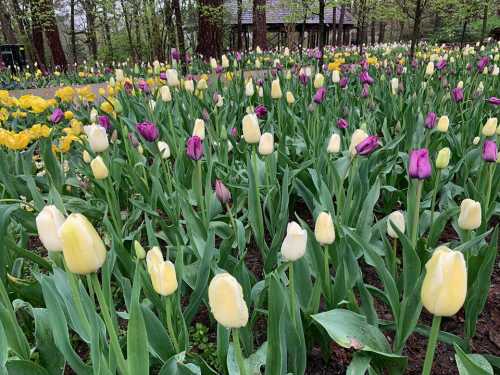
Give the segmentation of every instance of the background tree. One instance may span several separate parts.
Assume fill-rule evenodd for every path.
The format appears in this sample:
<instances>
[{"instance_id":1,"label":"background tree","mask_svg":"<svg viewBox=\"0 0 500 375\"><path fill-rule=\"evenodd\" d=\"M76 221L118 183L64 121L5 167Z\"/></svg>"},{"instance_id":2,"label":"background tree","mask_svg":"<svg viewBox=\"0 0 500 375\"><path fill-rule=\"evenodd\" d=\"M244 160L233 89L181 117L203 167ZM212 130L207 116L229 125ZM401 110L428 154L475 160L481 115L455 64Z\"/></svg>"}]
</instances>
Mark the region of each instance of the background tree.
<instances>
[{"instance_id":1,"label":"background tree","mask_svg":"<svg viewBox=\"0 0 500 375\"><path fill-rule=\"evenodd\" d=\"M266 9L266 0L253 0L253 48L255 49L257 46L264 50L267 49L267 32Z\"/></svg>"}]
</instances>

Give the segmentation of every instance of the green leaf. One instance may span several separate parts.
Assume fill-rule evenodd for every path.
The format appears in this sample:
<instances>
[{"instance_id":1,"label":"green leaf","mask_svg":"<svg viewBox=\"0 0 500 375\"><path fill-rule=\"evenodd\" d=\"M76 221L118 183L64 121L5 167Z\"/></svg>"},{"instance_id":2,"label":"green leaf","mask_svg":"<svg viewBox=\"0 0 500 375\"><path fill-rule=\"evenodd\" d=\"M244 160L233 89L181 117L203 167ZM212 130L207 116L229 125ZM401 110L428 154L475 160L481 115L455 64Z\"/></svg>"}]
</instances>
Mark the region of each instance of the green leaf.
<instances>
[{"instance_id":1,"label":"green leaf","mask_svg":"<svg viewBox=\"0 0 500 375\"><path fill-rule=\"evenodd\" d=\"M356 352L354 355L352 360L347 369L346 375L364 375L370 366L371 358L370 356L362 353Z\"/></svg>"},{"instance_id":2,"label":"green leaf","mask_svg":"<svg viewBox=\"0 0 500 375\"><path fill-rule=\"evenodd\" d=\"M264 342L256 352L252 354L247 358L244 359L248 371L247 375L261 375L261 368L265 365L266 361L267 349L267 342ZM230 375L240 375L240 370L237 363L234 347L232 342L229 347L227 359L227 363L228 371Z\"/></svg>"},{"instance_id":3,"label":"green leaf","mask_svg":"<svg viewBox=\"0 0 500 375\"><path fill-rule=\"evenodd\" d=\"M164 365L161 369L159 375L201 375L201 371L199 367L193 364L187 364L183 363L185 358L184 352L174 356L169 359Z\"/></svg>"},{"instance_id":4,"label":"green leaf","mask_svg":"<svg viewBox=\"0 0 500 375\"><path fill-rule=\"evenodd\" d=\"M148 336L149 350L153 355L165 362L175 353L172 343L163 324L150 308L143 303L141 306L145 324L145 328Z\"/></svg>"},{"instance_id":5,"label":"green leaf","mask_svg":"<svg viewBox=\"0 0 500 375\"><path fill-rule=\"evenodd\" d=\"M7 363L6 367L9 375L50 375L46 370L35 363L27 360L12 360Z\"/></svg>"},{"instance_id":6,"label":"green leaf","mask_svg":"<svg viewBox=\"0 0 500 375\"><path fill-rule=\"evenodd\" d=\"M127 363L130 374L147 374L149 370L148 336L147 335L146 327L139 300L141 289L141 285L140 272L136 269L133 284L130 311L130 318L128 323L127 340ZM141 266L136 262L136 268Z\"/></svg>"},{"instance_id":7,"label":"green leaf","mask_svg":"<svg viewBox=\"0 0 500 375\"><path fill-rule=\"evenodd\" d=\"M482 356L478 354L466 354L459 346L455 344L454 347L456 352L455 357L458 369L460 375L493 375L493 369L490 363Z\"/></svg>"}]
</instances>

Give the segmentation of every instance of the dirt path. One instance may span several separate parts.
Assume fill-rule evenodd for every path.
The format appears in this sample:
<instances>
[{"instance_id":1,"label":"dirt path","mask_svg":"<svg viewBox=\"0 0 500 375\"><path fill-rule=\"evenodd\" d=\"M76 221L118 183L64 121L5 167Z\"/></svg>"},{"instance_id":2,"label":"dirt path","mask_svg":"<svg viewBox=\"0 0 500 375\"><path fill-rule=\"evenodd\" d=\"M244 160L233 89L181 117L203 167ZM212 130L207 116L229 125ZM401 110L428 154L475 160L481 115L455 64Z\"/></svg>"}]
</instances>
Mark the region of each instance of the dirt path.
<instances>
[{"instance_id":1,"label":"dirt path","mask_svg":"<svg viewBox=\"0 0 500 375\"><path fill-rule=\"evenodd\" d=\"M11 96L18 97L25 95L31 94L33 95L42 97L46 99L54 98L55 93L61 86L52 86L54 87L49 87L30 89L26 89L10 90L9 93ZM75 85L71 87L77 88L81 88L87 86L89 86L93 92L97 95L99 88L106 87L108 83L106 82L99 83L84 85Z\"/></svg>"}]
</instances>

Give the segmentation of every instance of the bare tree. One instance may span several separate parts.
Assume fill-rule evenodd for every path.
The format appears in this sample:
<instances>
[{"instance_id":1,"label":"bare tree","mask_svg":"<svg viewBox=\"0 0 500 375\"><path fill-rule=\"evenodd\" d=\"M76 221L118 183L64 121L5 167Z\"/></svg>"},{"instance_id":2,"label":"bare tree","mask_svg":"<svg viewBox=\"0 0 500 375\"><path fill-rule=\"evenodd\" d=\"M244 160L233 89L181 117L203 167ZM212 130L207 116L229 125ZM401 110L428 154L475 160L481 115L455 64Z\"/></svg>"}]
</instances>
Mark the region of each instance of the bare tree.
<instances>
[{"instance_id":1,"label":"bare tree","mask_svg":"<svg viewBox=\"0 0 500 375\"><path fill-rule=\"evenodd\" d=\"M255 49L257 46L263 49L267 49L267 32L266 9L266 0L253 0L253 48Z\"/></svg>"}]
</instances>

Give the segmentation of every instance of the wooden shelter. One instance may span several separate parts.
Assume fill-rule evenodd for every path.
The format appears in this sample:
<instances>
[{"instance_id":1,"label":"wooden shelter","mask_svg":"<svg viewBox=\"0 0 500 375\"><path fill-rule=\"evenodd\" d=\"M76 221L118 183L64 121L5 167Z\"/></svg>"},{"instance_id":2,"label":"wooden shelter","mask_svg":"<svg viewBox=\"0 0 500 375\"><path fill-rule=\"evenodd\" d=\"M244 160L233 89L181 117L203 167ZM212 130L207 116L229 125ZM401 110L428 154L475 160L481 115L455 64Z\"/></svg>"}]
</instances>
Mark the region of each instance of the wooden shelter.
<instances>
[{"instance_id":1,"label":"wooden shelter","mask_svg":"<svg viewBox=\"0 0 500 375\"><path fill-rule=\"evenodd\" d=\"M296 47L300 45L300 41L304 39L304 47L313 48L319 46L319 17L316 10L303 10L298 0L291 8L283 5L283 0L266 0L266 20L269 44L278 47L287 46ZM341 17L341 8L325 7L325 44L336 44L338 30ZM238 32L238 9L237 0L225 0L224 4L226 12L225 23L231 27L230 40L230 47L234 49L237 45ZM241 21L245 50L252 46L253 17L252 0L243 0ZM351 44L351 31L354 27L352 14L349 10L345 9L343 26L344 44Z\"/></svg>"}]
</instances>

